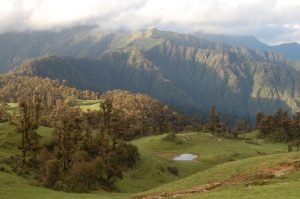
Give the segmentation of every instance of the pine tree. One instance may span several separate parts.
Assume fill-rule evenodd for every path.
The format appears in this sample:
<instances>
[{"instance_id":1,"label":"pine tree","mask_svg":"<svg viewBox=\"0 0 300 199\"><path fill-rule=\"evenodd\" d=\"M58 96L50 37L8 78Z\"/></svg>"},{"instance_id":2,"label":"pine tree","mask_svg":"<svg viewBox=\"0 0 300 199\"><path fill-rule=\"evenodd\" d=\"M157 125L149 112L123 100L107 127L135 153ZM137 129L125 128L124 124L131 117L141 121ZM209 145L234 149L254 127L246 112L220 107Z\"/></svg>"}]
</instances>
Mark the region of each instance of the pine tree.
<instances>
[{"instance_id":1,"label":"pine tree","mask_svg":"<svg viewBox=\"0 0 300 199\"><path fill-rule=\"evenodd\" d=\"M230 134L231 133L230 122L230 114L226 113L228 114L225 114L224 119L224 127L226 132Z\"/></svg>"},{"instance_id":2,"label":"pine tree","mask_svg":"<svg viewBox=\"0 0 300 199\"><path fill-rule=\"evenodd\" d=\"M218 114L216 110L216 107L214 106L212 106L210 113L210 118L209 129L211 132L215 132L217 127L216 124L217 121L216 120Z\"/></svg>"},{"instance_id":3,"label":"pine tree","mask_svg":"<svg viewBox=\"0 0 300 199\"><path fill-rule=\"evenodd\" d=\"M108 98L106 98L103 103L100 104L100 116L100 131L109 135L112 140L113 144L113 148L114 148L118 139L122 138L125 134L128 127L127 121L125 119L124 113L123 113L119 110L114 109L112 103L112 101Z\"/></svg>"},{"instance_id":4,"label":"pine tree","mask_svg":"<svg viewBox=\"0 0 300 199\"><path fill-rule=\"evenodd\" d=\"M238 134L243 133L245 133L247 131L248 127L247 121L244 119L237 119L236 122L234 134L234 137L237 138L238 136Z\"/></svg>"}]
</instances>

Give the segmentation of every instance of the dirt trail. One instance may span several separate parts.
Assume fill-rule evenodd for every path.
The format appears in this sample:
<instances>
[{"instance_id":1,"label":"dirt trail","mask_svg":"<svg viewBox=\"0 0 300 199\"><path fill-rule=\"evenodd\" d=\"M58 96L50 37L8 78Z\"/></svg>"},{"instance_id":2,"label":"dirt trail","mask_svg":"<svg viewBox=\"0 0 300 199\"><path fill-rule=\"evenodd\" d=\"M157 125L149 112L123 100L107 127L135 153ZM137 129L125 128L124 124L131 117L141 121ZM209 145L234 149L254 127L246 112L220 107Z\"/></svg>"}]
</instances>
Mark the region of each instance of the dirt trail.
<instances>
[{"instance_id":1,"label":"dirt trail","mask_svg":"<svg viewBox=\"0 0 300 199\"><path fill-rule=\"evenodd\" d=\"M273 167L269 167L259 172L251 174L241 175L234 176L228 179L221 181L217 181L205 184L200 185L190 188L179 190L178 191L166 192L155 193L137 196L130 198L133 199L160 199L172 197L175 198L183 196L190 195L195 193L199 193L207 191L214 189L218 187L223 187L241 183L254 181L256 179L266 179L272 177L278 177L283 175L289 172L294 170L300 166L300 161L294 161L292 162L282 163L278 165Z\"/></svg>"}]
</instances>

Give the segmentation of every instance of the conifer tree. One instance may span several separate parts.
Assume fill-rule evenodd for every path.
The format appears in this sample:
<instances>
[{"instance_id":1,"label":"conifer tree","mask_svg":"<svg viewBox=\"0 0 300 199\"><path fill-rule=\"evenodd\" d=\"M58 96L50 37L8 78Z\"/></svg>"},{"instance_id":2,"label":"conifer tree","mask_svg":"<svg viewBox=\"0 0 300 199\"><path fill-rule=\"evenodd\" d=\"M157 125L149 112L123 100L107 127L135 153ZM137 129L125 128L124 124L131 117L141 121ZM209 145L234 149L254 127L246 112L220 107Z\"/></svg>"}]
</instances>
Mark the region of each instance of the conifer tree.
<instances>
[{"instance_id":1,"label":"conifer tree","mask_svg":"<svg viewBox=\"0 0 300 199\"><path fill-rule=\"evenodd\" d=\"M212 106L210 113L210 118L209 129L211 132L215 132L217 127L216 124L217 120L216 122L217 114L218 114L216 110L216 107L214 106Z\"/></svg>"},{"instance_id":2,"label":"conifer tree","mask_svg":"<svg viewBox=\"0 0 300 199\"><path fill-rule=\"evenodd\" d=\"M224 126L225 130L227 133L231 133L230 122L230 114L226 113L228 114L225 114L224 119Z\"/></svg>"}]
</instances>

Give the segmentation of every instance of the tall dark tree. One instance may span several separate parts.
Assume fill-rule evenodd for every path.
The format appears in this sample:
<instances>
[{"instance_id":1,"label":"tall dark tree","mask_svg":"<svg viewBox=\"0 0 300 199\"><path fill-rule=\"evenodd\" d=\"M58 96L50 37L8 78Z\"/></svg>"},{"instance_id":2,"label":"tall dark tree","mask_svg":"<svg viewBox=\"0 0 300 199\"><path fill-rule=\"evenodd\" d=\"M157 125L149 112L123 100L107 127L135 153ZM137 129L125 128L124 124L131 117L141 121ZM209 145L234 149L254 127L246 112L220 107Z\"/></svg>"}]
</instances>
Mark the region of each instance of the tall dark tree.
<instances>
[{"instance_id":1,"label":"tall dark tree","mask_svg":"<svg viewBox=\"0 0 300 199\"><path fill-rule=\"evenodd\" d=\"M100 122L100 129L102 132L105 131L109 134L110 132L111 125L110 125L113 109L112 101L108 98L105 98L100 104Z\"/></svg>"},{"instance_id":2,"label":"tall dark tree","mask_svg":"<svg viewBox=\"0 0 300 199\"><path fill-rule=\"evenodd\" d=\"M238 134L242 133L246 133L248 129L248 124L246 120L244 119L237 119L236 121L234 133L234 137L237 138L238 136Z\"/></svg>"},{"instance_id":3,"label":"tall dark tree","mask_svg":"<svg viewBox=\"0 0 300 199\"><path fill-rule=\"evenodd\" d=\"M256 129L259 130L261 138L262 137L267 137L277 141L285 142L289 142L300 139L300 133L299 122L300 114L296 113L292 116L286 111L282 109L278 109L274 114L270 115L265 115L261 113L257 113L257 118Z\"/></svg>"},{"instance_id":4,"label":"tall dark tree","mask_svg":"<svg viewBox=\"0 0 300 199\"><path fill-rule=\"evenodd\" d=\"M224 128L227 133L231 133L230 122L230 114L226 113L224 116Z\"/></svg>"},{"instance_id":5,"label":"tall dark tree","mask_svg":"<svg viewBox=\"0 0 300 199\"><path fill-rule=\"evenodd\" d=\"M37 133L37 130L39 126L40 112L40 101L38 98L34 97L35 98L25 100L19 103L20 114L19 115L17 128L19 133L21 134L21 142L19 146L20 151L21 149L22 155L22 164L25 165L28 152L29 154L30 152L34 159L40 147L39 144L39 137Z\"/></svg>"},{"instance_id":6,"label":"tall dark tree","mask_svg":"<svg viewBox=\"0 0 300 199\"><path fill-rule=\"evenodd\" d=\"M55 140L54 138L55 144L55 151L57 159L60 161L62 169L65 170L71 167L73 162L74 155L79 149L78 143L80 142L81 138L81 134L83 130L82 126L82 121L81 112L79 107L72 107L68 102L64 101L58 101L56 107L52 113L52 124L55 129Z\"/></svg>"},{"instance_id":7,"label":"tall dark tree","mask_svg":"<svg viewBox=\"0 0 300 199\"><path fill-rule=\"evenodd\" d=\"M104 98L103 102L100 105L100 131L107 134L111 137L113 145L113 149L116 146L117 140L123 138L124 134L125 136L126 134L127 129L128 131L129 125L126 119L124 112L120 110L114 108L112 104L112 100L109 98Z\"/></svg>"},{"instance_id":8,"label":"tall dark tree","mask_svg":"<svg viewBox=\"0 0 300 199\"><path fill-rule=\"evenodd\" d=\"M215 106L212 106L210 113L209 129L210 131L215 132L217 127L217 126L216 122L217 123L216 119L218 115L217 111Z\"/></svg>"}]
</instances>

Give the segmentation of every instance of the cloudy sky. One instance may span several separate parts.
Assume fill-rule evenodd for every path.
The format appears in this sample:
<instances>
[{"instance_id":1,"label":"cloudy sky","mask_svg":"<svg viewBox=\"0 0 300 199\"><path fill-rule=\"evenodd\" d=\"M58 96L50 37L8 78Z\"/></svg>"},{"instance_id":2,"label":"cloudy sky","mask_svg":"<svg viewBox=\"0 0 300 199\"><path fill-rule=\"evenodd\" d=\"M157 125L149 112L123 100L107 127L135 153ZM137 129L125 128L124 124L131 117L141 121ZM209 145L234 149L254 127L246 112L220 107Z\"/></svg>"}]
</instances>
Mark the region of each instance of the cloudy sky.
<instances>
[{"instance_id":1,"label":"cloudy sky","mask_svg":"<svg viewBox=\"0 0 300 199\"><path fill-rule=\"evenodd\" d=\"M105 29L128 29L132 30L150 28L156 27L160 29L184 32L189 32L200 31L208 33L248 35L253 35L261 40L271 44L286 42L300 42L300 0L0 0L0 32L19 30L36 30L57 28L88 24L96 24Z\"/></svg>"}]
</instances>

